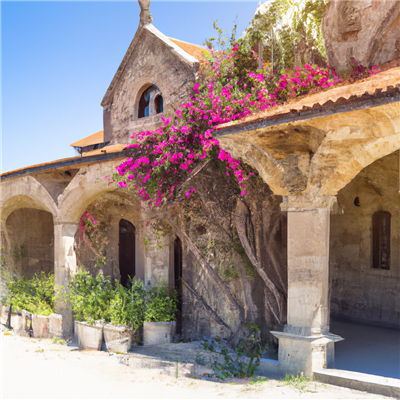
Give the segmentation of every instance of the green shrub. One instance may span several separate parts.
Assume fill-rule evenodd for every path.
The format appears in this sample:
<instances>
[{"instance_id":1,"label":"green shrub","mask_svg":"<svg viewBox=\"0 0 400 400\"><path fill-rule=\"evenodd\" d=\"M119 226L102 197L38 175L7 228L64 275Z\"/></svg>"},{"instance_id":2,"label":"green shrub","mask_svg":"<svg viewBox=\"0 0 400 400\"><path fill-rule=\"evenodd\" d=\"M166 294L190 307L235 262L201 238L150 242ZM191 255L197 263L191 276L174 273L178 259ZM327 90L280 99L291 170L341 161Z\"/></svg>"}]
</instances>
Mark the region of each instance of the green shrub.
<instances>
[{"instance_id":1,"label":"green shrub","mask_svg":"<svg viewBox=\"0 0 400 400\"><path fill-rule=\"evenodd\" d=\"M54 282L54 274L47 274L43 272L36 274L30 279L23 277L11 276L4 272L2 274L2 278L5 282L6 292L1 298L1 303L5 305L13 304L13 310L18 311L25 310L31 313L39 315L49 315L56 312L55 309Z\"/></svg>"},{"instance_id":2,"label":"green shrub","mask_svg":"<svg viewBox=\"0 0 400 400\"><path fill-rule=\"evenodd\" d=\"M176 292L172 298L168 296L168 287L165 283L161 283L156 286L150 289L147 295L147 303L145 313L145 322L167 322L175 320L176 304Z\"/></svg>"},{"instance_id":3,"label":"green shrub","mask_svg":"<svg viewBox=\"0 0 400 400\"><path fill-rule=\"evenodd\" d=\"M69 301L77 321L85 321L92 325L98 320L116 325L124 325L131 326L135 331L145 322L166 322L175 320L176 302L176 293L172 299L168 295L168 288L166 284L162 283L154 287L148 291L145 290L143 282L133 279L130 280L130 288L125 288L116 280L114 289L109 276L103 277L100 272L96 277L92 277L89 272L84 272L80 270L72 279L68 291L62 288L60 298Z\"/></svg>"},{"instance_id":4,"label":"green shrub","mask_svg":"<svg viewBox=\"0 0 400 400\"><path fill-rule=\"evenodd\" d=\"M110 304L110 322L115 325L126 325L130 326L135 330L139 329L142 324L143 324L145 316L145 311L146 291L143 282L136 280L130 280L131 287L128 289L124 287L116 280L115 283L115 287Z\"/></svg>"},{"instance_id":5,"label":"green shrub","mask_svg":"<svg viewBox=\"0 0 400 400\"><path fill-rule=\"evenodd\" d=\"M89 272L86 272L79 270L72 279L69 286L69 291L60 297L66 296L71 305L75 316L75 320L80 321L84 321L90 324L94 324L96 321L101 320L108 322L110 317L110 304L113 294L113 288L109 277L103 277L100 272L96 277L92 277Z\"/></svg>"}]
</instances>

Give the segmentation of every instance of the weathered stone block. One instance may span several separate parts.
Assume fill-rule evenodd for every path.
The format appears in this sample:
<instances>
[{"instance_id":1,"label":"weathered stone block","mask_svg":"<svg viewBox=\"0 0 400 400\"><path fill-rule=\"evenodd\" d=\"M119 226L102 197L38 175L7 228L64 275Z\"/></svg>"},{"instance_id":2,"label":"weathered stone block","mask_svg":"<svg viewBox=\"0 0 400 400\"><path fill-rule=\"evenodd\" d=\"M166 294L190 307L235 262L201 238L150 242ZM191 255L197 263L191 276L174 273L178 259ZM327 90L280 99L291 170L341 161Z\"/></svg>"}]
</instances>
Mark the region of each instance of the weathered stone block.
<instances>
[{"instance_id":1,"label":"weathered stone block","mask_svg":"<svg viewBox=\"0 0 400 400\"><path fill-rule=\"evenodd\" d=\"M11 319L11 325L13 328L14 332L25 331L26 329L26 324L25 317L17 313L12 312Z\"/></svg>"},{"instance_id":2,"label":"weathered stone block","mask_svg":"<svg viewBox=\"0 0 400 400\"><path fill-rule=\"evenodd\" d=\"M53 313L54 314L50 314L49 319L49 333L51 337L55 337L59 338L63 337L62 326L62 315Z\"/></svg>"},{"instance_id":3,"label":"weathered stone block","mask_svg":"<svg viewBox=\"0 0 400 400\"><path fill-rule=\"evenodd\" d=\"M50 317L48 316L36 315L32 315L32 325L33 337L38 338L48 338L49 336L49 323Z\"/></svg>"},{"instance_id":4,"label":"weathered stone block","mask_svg":"<svg viewBox=\"0 0 400 400\"><path fill-rule=\"evenodd\" d=\"M174 321L172 322L145 322L143 325L143 345L155 345L169 343L171 342L176 329L176 322Z\"/></svg>"},{"instance_id":5,"label":"weathered stone block","mask_svg":"<svg viewBox=\"0 0 400 400\"><path fill-rule=\"evenodd\" d=\"M89 349L100 350L103 336L103 325L89 325L88 323L84 322L75 321L75 333L77 337L78 341L78 346L82 349Z\"/></svg>"},{"instance_id":6,"label":"weathered stone block","mask_svg":"<svg viewBox=\"0 0 400 400\"><path fill-rule=\"evenodd\" d=\"M132 342L133 329L129 328L126 326L117 326L109 324L104 326L104 338L106 346L108 351L113 351L126 353L130 349Z\"/></svg>"},{"instance_id":7,"label":"weathered stone block","mask_svg":"<svg viewBox=\"0 0 400 400\"><path fill-rule=\"evenodd\" d=\"M0 322L2 324L6 324L8 320L9 308L9 306L3 306L1 307Z\"/></svg>"}]
</instances>

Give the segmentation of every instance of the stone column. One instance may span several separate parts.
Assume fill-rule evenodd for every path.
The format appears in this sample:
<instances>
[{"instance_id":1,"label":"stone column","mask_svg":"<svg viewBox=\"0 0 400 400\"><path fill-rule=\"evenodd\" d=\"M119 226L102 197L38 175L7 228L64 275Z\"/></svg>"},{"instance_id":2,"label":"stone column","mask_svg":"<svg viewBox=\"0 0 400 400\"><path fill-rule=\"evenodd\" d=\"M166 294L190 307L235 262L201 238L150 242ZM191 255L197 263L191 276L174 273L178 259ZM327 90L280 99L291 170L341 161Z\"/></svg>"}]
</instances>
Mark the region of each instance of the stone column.
<instances>
[{"instance_id":1,"label":"stone column","mask_svg":"<svg viewBox=\"0 0 400 400\"><path fill-rule=\"evenodd\" d=\"M74 275L77 269L76 256L74 249L74 239L78 224L73 222L55 222L54 227L54 262L55 284L56 288L63 287L67 287L70 281L70 277ZM73 324L71 307L63 301L59 299L56 302L57 313L62 315L62 328L63 336L67 338L72 337L73 333Z\"/></svg>"},{"instance_id":2,"label":"stone column","mask_svg":"<svg viewBox=\"0 0 400 400\"><path fill-rule=\"evenodd\" d=\"M318 197L290 197L282 205L282 209L288 212L288 295L287 324L284 328L284 332L272 332L279 340L279 365L285 373L311 377L314 370L324 368L334 368L334 343L343 338L329 333L329 309L330 301L329 278L329 255L330 213L336 199L332 196Z\"/></svg>"}]
</instances>

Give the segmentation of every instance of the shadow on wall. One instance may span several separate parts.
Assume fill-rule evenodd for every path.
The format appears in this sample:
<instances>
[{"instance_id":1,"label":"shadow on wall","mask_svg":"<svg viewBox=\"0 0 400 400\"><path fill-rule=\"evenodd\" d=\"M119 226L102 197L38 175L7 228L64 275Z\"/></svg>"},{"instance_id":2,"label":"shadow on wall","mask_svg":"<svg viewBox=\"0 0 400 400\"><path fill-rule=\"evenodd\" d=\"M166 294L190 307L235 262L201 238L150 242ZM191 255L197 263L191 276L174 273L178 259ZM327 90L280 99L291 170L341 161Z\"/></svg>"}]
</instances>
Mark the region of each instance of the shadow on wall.
<instances>
[{"instance_id":1,"label":"shadow on wall","mask_svg":"<svg viewBox=\"0 0 400 400\"><path fill-rule=\"evenodd\" d=\"M30 278L36 273L43 271L47 273L54 272L54 232L53 217L51 213L46 211L28 208L21 208L11 213L6 222L6 239L7 252L6 265L14 269L18 273L25 277Z\"/></svg>"}]
</instances>

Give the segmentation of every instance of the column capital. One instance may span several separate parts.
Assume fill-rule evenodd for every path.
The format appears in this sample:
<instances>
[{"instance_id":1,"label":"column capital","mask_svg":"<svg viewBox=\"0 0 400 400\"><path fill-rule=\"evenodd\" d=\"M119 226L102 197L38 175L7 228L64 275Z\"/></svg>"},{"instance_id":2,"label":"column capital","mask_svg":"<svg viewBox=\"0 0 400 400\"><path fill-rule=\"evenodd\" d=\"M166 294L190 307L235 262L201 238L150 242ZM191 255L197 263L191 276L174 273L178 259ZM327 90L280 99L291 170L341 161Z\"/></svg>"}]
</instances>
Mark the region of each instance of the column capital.
<instances>
[{"instance_id":1,"label":"column capital","mask_svg":"<svg viewBox=\"0 0 400 400\"><path fill-rule=\"evenodd\" d=\"M309 211L314 211L323 209L328 210L332 212L337 212L338 207L337 200L336 196L327 195L321 196L309 194L297 196L284 196L283 201L280 205L282 211L298 212Z\"/></svg>"}]
</instances>

